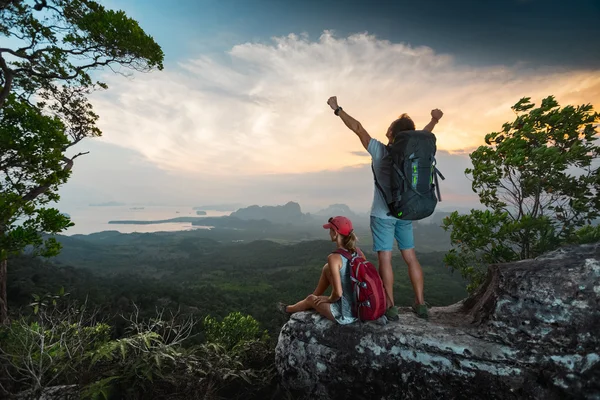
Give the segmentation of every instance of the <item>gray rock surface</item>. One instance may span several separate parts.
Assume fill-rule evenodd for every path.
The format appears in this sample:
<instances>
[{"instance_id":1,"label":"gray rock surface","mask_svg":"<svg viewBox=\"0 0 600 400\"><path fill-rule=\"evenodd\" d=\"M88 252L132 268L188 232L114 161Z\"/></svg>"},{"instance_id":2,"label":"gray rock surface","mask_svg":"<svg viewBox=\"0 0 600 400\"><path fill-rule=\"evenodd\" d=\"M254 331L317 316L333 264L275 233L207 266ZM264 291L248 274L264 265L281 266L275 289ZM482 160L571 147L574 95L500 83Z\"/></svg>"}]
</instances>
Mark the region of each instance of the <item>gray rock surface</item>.
<instances>
[{"instance_id":1,"label":"gray rock surface","mask_svg":"<svg viewBox=\"0 0 600 400\"><path fill-rule=\"evenodd\" d=\"M48 387L42 390L41 393L37 394L32 391L26 391L16 395L14 400L75 400L81 398L79 391L78 385L63 385L61 386L56 386Z\"/></svg>"},{"instance_id":2,"label":"gray rock surface","mask_svg":"<svg viewBox=\"0 0 600 400\"><path fill-rule=\"evenodd\" d=\"M281 330L276 351L276 364L284 385L295 393L316 399L565 399L600 399L600 244L561 249L533 260L491 266L485 283L476 294L452 306L431 309L429 321L420 320L407 309L402 310L400 320L383 326L372 323L338 326L312 312L295 313Z\"/></svg>"}]
</instances>

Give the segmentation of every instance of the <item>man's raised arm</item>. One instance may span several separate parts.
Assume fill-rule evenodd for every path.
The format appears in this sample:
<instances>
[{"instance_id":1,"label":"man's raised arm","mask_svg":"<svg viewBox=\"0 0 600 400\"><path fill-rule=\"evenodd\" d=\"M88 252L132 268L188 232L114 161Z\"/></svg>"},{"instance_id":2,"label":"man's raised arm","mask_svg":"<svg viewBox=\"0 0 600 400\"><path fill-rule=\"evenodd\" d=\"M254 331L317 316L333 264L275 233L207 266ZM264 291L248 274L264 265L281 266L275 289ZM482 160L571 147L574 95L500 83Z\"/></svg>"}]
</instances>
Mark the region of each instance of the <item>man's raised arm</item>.
<instances>
[{"instance_id":1,"label":"man's raised arm","mask_svg":"<svg viewBox=\"0 0 600 400\"><path fill-rule=\"evenodd\" d=\"M329 98L327 102L330 107L334 110L335 114L339 116L348 128L354 132L359 137L364 148L367 149L370 141L371 137L367 131L363 127L360 122L356 120L349 115L340 107L338 105L336 96L334 96Z\"/></svg>"},{"instance_id":2,"label":"man's raised arm","mask_svg":"<svg viewBox=\"0 0 600 400\"><path fill-rule=\"evenodd\" d=\"M432 120L422 129L426 131L432 132L434 127L439 121L443 115L442 111L438 109L435 109L431 111Z\"/></svg>"}]
</instances>

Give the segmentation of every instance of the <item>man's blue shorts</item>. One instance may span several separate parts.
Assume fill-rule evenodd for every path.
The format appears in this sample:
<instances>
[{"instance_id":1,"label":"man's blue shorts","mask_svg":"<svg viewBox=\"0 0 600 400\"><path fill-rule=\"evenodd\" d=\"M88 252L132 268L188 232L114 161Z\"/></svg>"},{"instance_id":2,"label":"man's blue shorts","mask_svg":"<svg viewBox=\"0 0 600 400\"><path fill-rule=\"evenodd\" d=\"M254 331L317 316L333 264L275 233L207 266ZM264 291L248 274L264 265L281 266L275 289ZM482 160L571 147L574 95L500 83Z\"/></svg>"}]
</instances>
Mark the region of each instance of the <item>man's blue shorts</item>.
<instances>
[{"instance_id":1,"label":"man's blue shorts","mask_svg":"<svg viewBox=\"0 0 600 400\"><path fill-rule=\"evenodd\" d=\"M393 251L394 238L397 242L399 250L406 250L414 248L414 238L412 221L407 221L396 219L388 219L371 216L370 219L370 224L373 240L373 252L384 251Z\"/></svg>"}]
</instances>

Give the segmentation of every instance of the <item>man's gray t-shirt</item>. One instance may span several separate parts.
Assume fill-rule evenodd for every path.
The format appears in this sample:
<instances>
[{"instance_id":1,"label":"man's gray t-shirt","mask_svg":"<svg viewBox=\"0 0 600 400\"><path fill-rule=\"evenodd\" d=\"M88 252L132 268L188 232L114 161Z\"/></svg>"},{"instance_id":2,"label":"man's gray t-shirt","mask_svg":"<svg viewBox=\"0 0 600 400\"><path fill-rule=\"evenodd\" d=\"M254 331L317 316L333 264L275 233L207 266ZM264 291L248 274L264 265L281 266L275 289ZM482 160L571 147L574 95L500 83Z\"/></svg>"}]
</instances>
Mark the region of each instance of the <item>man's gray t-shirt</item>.
<instances>
[{"instance_id":1,"label":"man's gray t-shirt","mask_svg":"<svg viewBox=\"0 0 600 400\"><path fill-rule=\"evenodd\" d=\"M376 139L371 138L367 150L372 158L373 168L377 178L378 183L384 188L390 185L389 184L390 176L384 176L386 172L389 174L388 170L382 168L382 161L387 154L387 150L385 145ZM389 214L389 209L382 194L374 183L374 196L371 211L371 216L386 219L397 219Z\"/></svg>"}]
</instances>

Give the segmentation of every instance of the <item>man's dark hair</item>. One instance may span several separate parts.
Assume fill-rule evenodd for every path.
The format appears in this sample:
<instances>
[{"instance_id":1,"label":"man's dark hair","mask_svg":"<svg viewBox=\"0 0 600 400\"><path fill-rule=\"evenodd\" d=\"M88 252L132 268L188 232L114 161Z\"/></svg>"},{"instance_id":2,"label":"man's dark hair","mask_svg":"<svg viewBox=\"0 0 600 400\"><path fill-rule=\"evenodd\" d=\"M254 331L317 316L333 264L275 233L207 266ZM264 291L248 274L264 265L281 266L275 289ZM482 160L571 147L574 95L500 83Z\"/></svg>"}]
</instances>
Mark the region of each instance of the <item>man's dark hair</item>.
<instances>
[{"instance_id":1,"label":"man's dark hair","mask_svg":"<svg viewBox=\"0 0 600 400\"><path fill-rule=\"evenodd\" d=\"M392 137L393 137L400 132L405 131L415 130L415 125L412 119L404 112L397 120L392 123L391 127L392 133Z\"/></svg>"}]
</instances>

